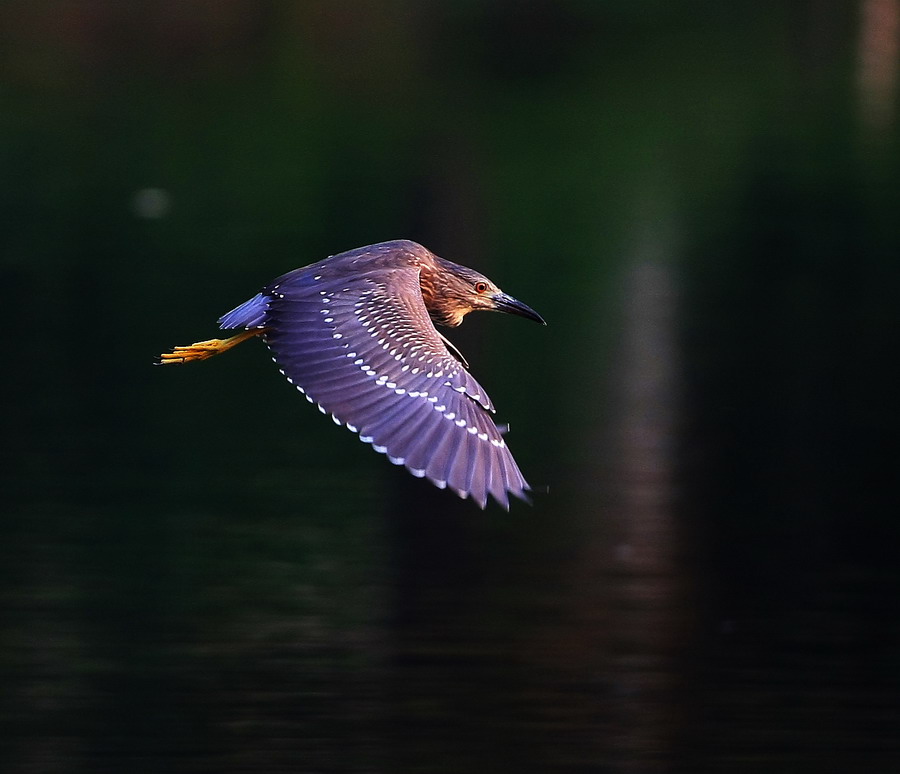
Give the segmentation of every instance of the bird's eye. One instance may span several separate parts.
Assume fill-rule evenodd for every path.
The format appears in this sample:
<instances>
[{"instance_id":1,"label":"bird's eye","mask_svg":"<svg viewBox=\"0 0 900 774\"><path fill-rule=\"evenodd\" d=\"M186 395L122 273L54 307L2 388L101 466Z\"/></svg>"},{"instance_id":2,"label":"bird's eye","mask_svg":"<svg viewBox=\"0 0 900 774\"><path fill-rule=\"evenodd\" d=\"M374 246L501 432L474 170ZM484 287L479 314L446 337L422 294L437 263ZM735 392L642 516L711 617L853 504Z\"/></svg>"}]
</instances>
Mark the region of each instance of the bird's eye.
<instances>
[{"instance_id":1,"label":"bird's eye","mask_svg":"<svg viewBox=\"0 0 900 774\"><path fill-rule=\"evenodd\" d=\"M487 291L488 287L487 283L483 282L477 282L474 284L474 288L477 293L483 293Z\"/></svg>"}]
</instances>

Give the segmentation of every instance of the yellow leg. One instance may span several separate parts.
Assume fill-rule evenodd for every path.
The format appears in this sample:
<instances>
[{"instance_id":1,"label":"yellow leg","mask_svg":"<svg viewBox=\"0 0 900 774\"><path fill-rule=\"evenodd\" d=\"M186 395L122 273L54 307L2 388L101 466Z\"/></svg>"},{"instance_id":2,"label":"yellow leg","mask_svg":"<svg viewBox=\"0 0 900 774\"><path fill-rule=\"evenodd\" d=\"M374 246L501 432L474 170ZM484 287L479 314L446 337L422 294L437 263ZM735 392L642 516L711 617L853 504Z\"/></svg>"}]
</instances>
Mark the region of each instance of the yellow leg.
<instances>
[{"instance_id":1,"label":"yellow leg","mask_svg":"<svg viewBox=\"0 0 900 774\"><path fill-rule=\"evenodd\" d=\"M158 357L157 365L178 364L204 360L227 351L249 339L265 333L265 329L250 329L226 339L213 339L194 343L187 346L176 346L171 353L163 353Z\"/></svg>"}]
</instances>

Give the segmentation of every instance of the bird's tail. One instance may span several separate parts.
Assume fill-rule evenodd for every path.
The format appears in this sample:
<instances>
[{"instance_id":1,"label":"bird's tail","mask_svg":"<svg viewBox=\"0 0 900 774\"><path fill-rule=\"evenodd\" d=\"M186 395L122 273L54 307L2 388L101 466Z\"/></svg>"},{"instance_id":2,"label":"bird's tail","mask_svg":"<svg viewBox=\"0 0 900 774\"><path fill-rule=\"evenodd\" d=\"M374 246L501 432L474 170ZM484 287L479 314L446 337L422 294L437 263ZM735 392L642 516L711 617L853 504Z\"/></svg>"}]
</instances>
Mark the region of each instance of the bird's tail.
<instances>
[{"instance_id":1,"label":"bird's tail","mask_svg":"<svg viewBox=\"0 0 900 774\"><path fill-rule=\"evenodd\" d=\"M231 329L240 328L249 329L265 327L265 320L270 299L261 292L221 317L218 322L221 329Z\"/></svg>"}]
</instances>

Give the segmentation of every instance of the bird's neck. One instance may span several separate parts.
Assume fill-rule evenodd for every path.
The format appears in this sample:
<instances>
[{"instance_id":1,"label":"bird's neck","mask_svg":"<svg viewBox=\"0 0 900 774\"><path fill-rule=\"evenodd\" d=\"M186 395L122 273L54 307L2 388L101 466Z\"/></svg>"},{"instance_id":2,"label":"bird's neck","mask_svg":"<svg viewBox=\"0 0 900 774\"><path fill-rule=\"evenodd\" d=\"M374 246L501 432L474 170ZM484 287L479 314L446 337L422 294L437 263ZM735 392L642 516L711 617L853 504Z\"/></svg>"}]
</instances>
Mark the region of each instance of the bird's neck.
<instances>
[{"instance_id":1,"label":"bird's neck","mask_svg":"<svg viewBox=\"0 0 900 774\"><path fill-rule=\"evenodd\" d=\"M462 321L465 315L469 310L455 298L447 278L449 272L441 264L454 265L435 256L436 265L422 263L420 275L420 286L424 302L430 316L434 323L449 327L457 327Z\"/></svg>"}]
</instances>

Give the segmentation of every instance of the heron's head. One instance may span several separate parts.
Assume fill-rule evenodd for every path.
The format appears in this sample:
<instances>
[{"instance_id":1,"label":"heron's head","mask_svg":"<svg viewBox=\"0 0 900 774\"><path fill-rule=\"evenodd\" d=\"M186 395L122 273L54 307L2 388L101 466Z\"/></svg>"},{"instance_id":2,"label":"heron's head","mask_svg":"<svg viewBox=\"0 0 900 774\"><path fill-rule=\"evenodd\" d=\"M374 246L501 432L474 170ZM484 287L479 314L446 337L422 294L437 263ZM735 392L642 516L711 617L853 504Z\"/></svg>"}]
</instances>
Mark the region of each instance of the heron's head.
<instances>
[{"instance_id":1,"label":"heron's head","mask_svg":"<svg viewBox=\"0 0 900 774\"><path fill-rule=\"evenodd\" d=\"M500 290L490 279L478 272L467 267L437 258L437 269L430 279L435 290L429 294L425 292L425 279L423 275L423 295L432 318L437 322L452 327L458 326L469 312L481 310L502 312L522 316L545 325L544 319L527 305Z\"/></svg>"}]
</instances>

